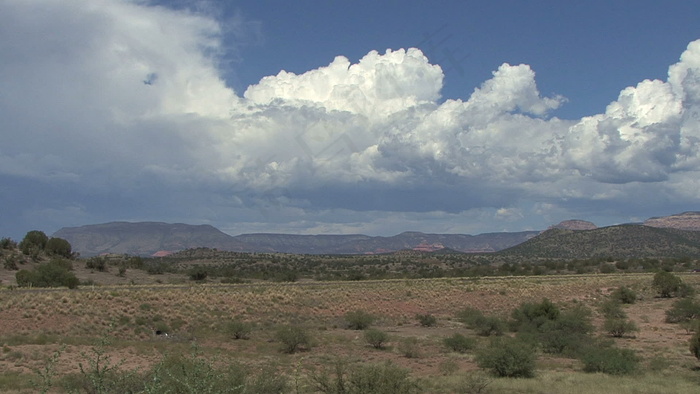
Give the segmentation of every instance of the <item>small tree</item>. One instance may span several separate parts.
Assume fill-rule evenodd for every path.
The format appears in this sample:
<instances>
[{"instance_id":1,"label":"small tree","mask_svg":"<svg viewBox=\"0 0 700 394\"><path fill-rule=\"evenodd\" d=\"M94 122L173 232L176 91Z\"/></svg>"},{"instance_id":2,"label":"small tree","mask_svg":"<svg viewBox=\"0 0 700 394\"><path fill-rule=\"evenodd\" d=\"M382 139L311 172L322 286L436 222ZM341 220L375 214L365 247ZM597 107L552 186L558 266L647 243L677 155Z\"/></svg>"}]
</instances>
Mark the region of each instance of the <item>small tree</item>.
<instances>
[{"instance_id":1,"label":"small tree","mask_svg":"<svg viewBox=\"0 0 700 394\"><path fill-rule=\"evenodd\" d=\"M612 336L619 338L630 335L635 332L639 331L637 325L632 321L628 319L624 318L607 318L604 323L603 327L605 331Z\"/></svg>"},{"instance_id":2,"label":"small tree","mask_svg":"<svg viewBox=\"0 0 700 394\"><path fill-rule=\"evenodd\" d=\"M303 349L307 349L311 347L311 338L307 331L303 328L298 326L289 325L287 326L283 326L278 329L276 333L276 339L282 343L282 352L291 354Z\"/></svg>"},{"instance_id":3,"label":"small tree","mask_svg":"<svg viewBox=\"0 0 700 394\"><path fill-rule=\"evenodd\" d=\"M383 331L376 329L369 329L365 331L364 336L365 341L372 346L377 349L382 349L385 343L388 341L389 337L387 333Z\"/></svg>"},{"instance_id":4,"label":"small tree","mask_svg":"<svg viewBox=\"0 0 700 394\"><path fill-rule=\"evenodd\" d=\"M363 310L355 310L345 314L345 318L347 325L349 329L358 330L363 330L367 328L374 322L375 318L374 316Z\"/></svg>"},{"instance_id":5,"label":"small tree","mask_svg":"<svg viewBox=\"0 0 700 394\"><path fill-rule=\"evenodd\" d=\"M235 319L228 322L225 326L225 330L226 334L236 340L241 339L247 339L249 338L253 328L252 324L248 322L245 322L239 319Z\"/></svg>"}]
</instances>

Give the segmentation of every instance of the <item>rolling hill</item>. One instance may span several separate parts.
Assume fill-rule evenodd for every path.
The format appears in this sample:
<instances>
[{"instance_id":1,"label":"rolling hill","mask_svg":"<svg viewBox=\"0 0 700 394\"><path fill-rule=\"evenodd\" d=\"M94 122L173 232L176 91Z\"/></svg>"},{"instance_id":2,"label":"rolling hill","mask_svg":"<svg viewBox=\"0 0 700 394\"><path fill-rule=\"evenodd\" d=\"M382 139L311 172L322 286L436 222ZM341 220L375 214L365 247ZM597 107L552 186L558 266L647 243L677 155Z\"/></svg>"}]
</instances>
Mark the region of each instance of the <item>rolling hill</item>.
<instances>
[{"instance_id":1,"label":"rolling hill","mask_svg":"<svg viewBox=\"0 0 700 394\"><path fill-rule=\"evenodd\" d=\"M571 259L578 258L612 257L639 258L674 257L700 257L700 232L631 224L606 227L589 230L550 229L523 243L498 252L503 255L530 257Z\"/></svg>"}]
</instances>

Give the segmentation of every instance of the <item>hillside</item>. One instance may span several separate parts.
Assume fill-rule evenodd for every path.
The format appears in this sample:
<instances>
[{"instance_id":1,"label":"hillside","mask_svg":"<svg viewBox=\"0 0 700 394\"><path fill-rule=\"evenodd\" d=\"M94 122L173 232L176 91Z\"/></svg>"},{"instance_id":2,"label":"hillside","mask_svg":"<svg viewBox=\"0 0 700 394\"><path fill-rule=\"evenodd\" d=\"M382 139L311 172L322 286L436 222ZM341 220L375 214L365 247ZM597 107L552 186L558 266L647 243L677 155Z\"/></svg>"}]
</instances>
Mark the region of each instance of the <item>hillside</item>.
<instances>
[{"instance_id":1,"label":"hillside","mask_svg":"<svg viewBox=\"0 0 700 394\"><path fill-rule=\"evenodd\" d=\"M516 255L527 257L560 258L564 259L606 257L632 257L636 258L675 257L700 257L700 232L651 227L643 225L620 225L588 230L581 230L551 229L523 243L499 252L499 255Z\"/></svg>"}]
</instances>

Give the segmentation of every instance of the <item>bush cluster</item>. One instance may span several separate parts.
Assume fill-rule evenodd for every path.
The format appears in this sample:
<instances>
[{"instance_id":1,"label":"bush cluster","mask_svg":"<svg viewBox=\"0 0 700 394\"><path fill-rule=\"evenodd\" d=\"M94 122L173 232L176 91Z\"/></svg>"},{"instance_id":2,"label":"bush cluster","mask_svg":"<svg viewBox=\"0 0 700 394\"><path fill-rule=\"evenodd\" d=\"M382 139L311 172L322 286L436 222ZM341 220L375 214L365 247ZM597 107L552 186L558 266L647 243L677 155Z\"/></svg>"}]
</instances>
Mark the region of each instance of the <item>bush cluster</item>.
<instances>
[{"instance_id":1,"label":"bush cluster","mask_svg":"<svg viewBox=\"0 0 700 394\"><path fill-rule=\"evenodd\" d=\"M588 349L584 354L581 359L584 365L584 371L593 373L598 372L614 375L624 375L629 374L635 371L640 361L633 350L627 349L621 349L612 347L596 346Z\"/></svg>"},{"instance_id":2,"label":"bush cluster","mask_svg":"<svg viewBox=\"0 0 700 394\"><path fill-rule=\"evenodd\" d=\"M661 271L656 273L653 280L652 285L658 292L659 296L663 298L670 298L675 296L682 297L688 297L694 295L694 288L683 282L681 278L667 271Z\"/></svg>"},{"instance_id":3,"label":"bush cluster","mask_svg":"<svg viewBox=\"0 0 700 394\"><path fill-rule=\"evenodd\" d=\"M397 366L390 362L379 364L360 365L349 367L346 362L337 360L330 373L327 368L315 374L311 374L311 378L315 391L326 394L361 394L370 393L393 394L409 394L419 392L419 386L410 379L409 371Z\"/></svg>"},{"instance_id":4,"label":"bush cluster","mask_svg":"<svg viewBox=\"0 0 700 394\"><path fill-rule=\"evenodd\" d=\"M458 313L457 316L458 320L465 324L469 328L474 329L477 334L483 336L498 336L503 335L507 327L506 323L500 318L493 316L486 316L480 311L474 308L466 308Z\"/></svg>"},{"instance_id":5,"label":"bush cluster","mask_svg":"<svg viewBox=\"0 0 700 394\"><path fill-rule=\"evenodd\" d=\"M480 368L489 370L495 375L499 377L515 377L530 378L534 376L536 358L534 349L523 341L517 339L502 337L493 340L489 347L477 353L477 362Z\"/></svg>"},{"instance_id":6,"label":"bush cluster","mask_svg":"<svg viewBox=\"0 0 700 394\"><path fill-rule=\"evenodd\" d=\"M54 259L47 263L41 264L32 270L20 270L15 275L18 286L23 287L60 287L64 286L70 289L78 288L79 280L72 271L72 265L70 261L63 259Z\"/></svg>"},{"instance_id":7,"label":"bush cluster","mask_svg":"<svg viewBox=\"0 0 700 394\"><path fill-rule=\"evenodd\" d=\"M470 350L474 349L476 345L476 339L470 338L458 333L456 333L451 336L443 339L443 344L449 349L458 353L465 353Z\"/></svg>"}]
</instances>

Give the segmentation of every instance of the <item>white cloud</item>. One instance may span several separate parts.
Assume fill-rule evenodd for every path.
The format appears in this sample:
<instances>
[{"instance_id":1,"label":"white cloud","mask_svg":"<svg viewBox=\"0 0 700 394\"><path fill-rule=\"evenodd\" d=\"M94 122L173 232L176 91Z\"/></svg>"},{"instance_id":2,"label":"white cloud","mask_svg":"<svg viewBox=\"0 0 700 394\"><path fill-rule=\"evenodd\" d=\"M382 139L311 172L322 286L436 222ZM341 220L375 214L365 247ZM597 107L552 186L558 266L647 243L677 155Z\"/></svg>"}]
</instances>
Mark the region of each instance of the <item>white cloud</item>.
<instances>
[{"instance_id":1,"label":"white cloud","mask_svg":"<svg viewBox=\"0 0 700 394\"><path fill-rule=\"evenodd\" d=\"M224 49L221 24L213 17L189 11L150 6L147 2L110 0L25 1L9 0L0 4L0 134L0 176L8 180L27 179L54 187L69 183L72 189L51 212L72 212L70 207L81 206L81 217L97 217L92 210L118 204L122 217L138 201L144 212L174 213L182 221L194 222L244 219L254 227L261 219L285 218L288 228L345 232L413 225L438 229L441 219L453 230L467 228L457 222L466 218L496 220L495 227L522 225L540 212L579 212L603 202L623 208L646 191L655 193L659 205L675 198L697 203L695 179L700 166L700 40L690 44L678 63L670 67L668 81L648 80L622 90L605 112L569 122L550 116L566 99L540 95L533 70L527 65L503 64L465 100L440 100L444 72L416 49L372 51L354 64L341 55L322 67L298 75L283 71L263 79L239 96L224 82L218 58ZM183 205L189 204L192 221L182 216ZM99 195L101 203L91 206L87 200Z\"/></svg>"},{"instance_id":2,"label":"white cloud","mask_svg":"<svg viewBox=\"0 0 700 394\"><path fill-rule=\"evenodd\" d=\"M606 113L584 118L569 130L563 141L562 147L569 164L584 174L606 183L626 183L636 181L650 182L665 181L673 172L697 169L699 156L698 145L700 134L698 90L700 86L700 79L695 77L700 71L700 41L691 42L681 57L680 62L670 67L668 81L646 80L633 87L622 90L617 100L608 105Z\"/></svg>"}]
</instances>

